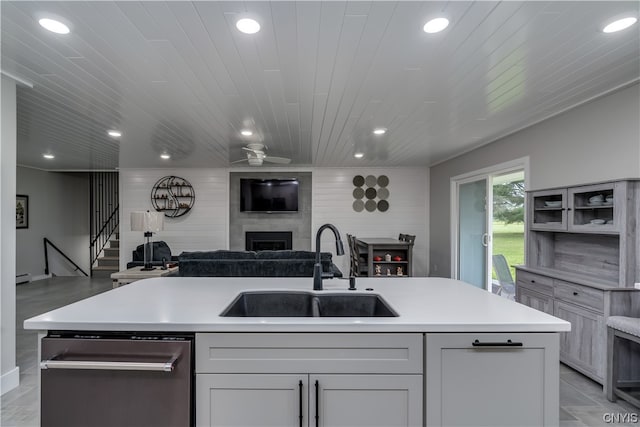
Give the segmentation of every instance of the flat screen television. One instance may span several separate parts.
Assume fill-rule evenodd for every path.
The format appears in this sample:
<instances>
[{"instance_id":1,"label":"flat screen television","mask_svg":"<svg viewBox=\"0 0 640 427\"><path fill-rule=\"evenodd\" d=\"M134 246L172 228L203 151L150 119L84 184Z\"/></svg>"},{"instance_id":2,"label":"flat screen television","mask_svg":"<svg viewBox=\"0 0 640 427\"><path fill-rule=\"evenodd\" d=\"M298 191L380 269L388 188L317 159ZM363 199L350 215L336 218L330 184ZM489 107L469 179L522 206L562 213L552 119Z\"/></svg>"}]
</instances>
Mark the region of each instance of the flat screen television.
<instances>
[{"instance_id":1,"label":"flat screen television","mask_svg":"<svg viewBox=\"0 0 640 427\"><path fill-rule=\"evenodd\" d=\"M298 195L299 181L295 179L240 179L240 212L265 212L269 213L278 212L298 212Z\"/></svg>"}]
</instances>

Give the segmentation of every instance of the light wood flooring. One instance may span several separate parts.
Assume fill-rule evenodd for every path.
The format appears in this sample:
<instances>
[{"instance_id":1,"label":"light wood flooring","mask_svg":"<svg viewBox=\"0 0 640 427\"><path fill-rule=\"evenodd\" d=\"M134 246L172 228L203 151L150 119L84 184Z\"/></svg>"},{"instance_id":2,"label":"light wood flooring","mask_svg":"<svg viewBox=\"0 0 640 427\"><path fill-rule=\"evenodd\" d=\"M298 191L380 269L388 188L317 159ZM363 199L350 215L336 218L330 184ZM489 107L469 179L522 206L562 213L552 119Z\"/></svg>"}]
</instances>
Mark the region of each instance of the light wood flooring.
<instances>
[{"instance_id":1,"label":"light wood flooring","mask_svg":"<svg viewBox=\"0 0 640 427\"><path fill-rule=\"evenodd\" d=\"M25 331L22 327L23 321L28 318L108 290L112 289L111 280L107 278L93 279L82 277L57 277L17 286L16 297L17 330L16 334L17 354L17 363L20 368L20 386L1 397L1 408L0 427L37 427L37 416L39 409L37 405L37 336L35 331ZM561 364L560 369L560 427L583 426L593 427L611 425L604 420L606 414L636 414L636 418L640 419L640 409L636 408L624 401L619 400L614 403L608 401L602 391L602 387L579 373ZM632 426L639 427L639 422L627 424L615 423L616 426ZM496 395L496 402L501 398Z\"/></svg>"}]
</instances>

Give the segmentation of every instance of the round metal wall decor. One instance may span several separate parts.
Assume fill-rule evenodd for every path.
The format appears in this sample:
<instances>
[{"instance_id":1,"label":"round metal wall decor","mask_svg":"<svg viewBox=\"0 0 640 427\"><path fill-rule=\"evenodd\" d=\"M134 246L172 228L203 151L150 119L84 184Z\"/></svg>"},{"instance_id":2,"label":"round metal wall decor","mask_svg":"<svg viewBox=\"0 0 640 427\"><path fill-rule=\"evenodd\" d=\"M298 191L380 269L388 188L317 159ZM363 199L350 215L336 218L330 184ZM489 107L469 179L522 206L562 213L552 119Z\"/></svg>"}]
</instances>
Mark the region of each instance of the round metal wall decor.
<instances>
[{"instance_id":1,"label":"round metal wall decor","mask_svg":"<svg viewBox=\"0 0 640 427\"><path fill-rule=\"evenodd\" d=\"M389 183L389 178L385 175L380 175L377 180L377 183L379 187L387 187Z\"/></svg>"},{"instance_id":2,"label":"round metal wall decor","mask_svg":"<svg viewBox=\"0 0 640 427\"><path fill-rule=\"evenodd\" d=\"M365 210L368 212L374 212L376 209L381 212L386 212L389 208L388 198L390 193L387 187L389 184L389 179L385 174L378 177L371 175L364 177L361 175L355 175L352 181L355 187L352 193L355 200L352 206L354 211L361 212Z\"/></svg>"},{"instance_id":3,"label":"round metal wall decor","mask_svg":"<svg viewBox=\"0 0 640 427\"><path fill-rule=\"evenodd\" d=\"M195 201L195 192L192 186L186 179L175 176L165 176L157 181L152 189L151 196L152 205L157 212L164 212L166 217L174 218L182 216L191 210Z\"/></svg>"},{"instance_id":4,"label":"round metal wall decor","mask_svg":"<svg viewBox=\"0 0 640 427\"><path fill-rule=\"evenodd\" d=\"M361 200L355 200L353 203L353 207L354 211L358 212L362 212L364 209L364 202Z\"/></svg>"},{"instance_id":5,"label":"round metal wall decor","mask_svg":"<svg viewBox=\"0 0 640 427\"><path fill-rule=\"evenodd\" d=\"M354 199L361 199L363 198L365 194L365 190L364 189L360 187L356 187L353 191L353 195Z\"/></svg>"},{"instance_id":6,"label":"round metal wall decor","mask_svg":"<svg viewBox=\"0 0 640 427\"><path fill-rule=\"evenodd\" d=\"M356 175L353 179L353 182L354 186L359 187L363 186L365 182L365 178L360 175Z\"/></svg>"}]
</instances>

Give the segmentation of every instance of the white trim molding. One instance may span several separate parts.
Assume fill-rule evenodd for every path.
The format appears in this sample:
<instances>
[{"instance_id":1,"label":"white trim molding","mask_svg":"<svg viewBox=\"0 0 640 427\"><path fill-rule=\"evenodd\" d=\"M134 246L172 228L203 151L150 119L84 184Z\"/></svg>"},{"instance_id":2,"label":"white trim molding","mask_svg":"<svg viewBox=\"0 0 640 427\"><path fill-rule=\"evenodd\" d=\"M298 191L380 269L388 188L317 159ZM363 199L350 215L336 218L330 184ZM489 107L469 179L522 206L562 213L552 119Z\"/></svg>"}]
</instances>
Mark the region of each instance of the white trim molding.
<instances>
[{"instance_id":1,"label":"white trim molding","mask_svg":"<svg viewBox=\"0 0 640 427\"><path fill-rule=\"evenodd\" d=\"M5 393L18 387L19 383L19 367L15 367L0 377L0 395L4 395Z\"/></svg>"}]
</instances>

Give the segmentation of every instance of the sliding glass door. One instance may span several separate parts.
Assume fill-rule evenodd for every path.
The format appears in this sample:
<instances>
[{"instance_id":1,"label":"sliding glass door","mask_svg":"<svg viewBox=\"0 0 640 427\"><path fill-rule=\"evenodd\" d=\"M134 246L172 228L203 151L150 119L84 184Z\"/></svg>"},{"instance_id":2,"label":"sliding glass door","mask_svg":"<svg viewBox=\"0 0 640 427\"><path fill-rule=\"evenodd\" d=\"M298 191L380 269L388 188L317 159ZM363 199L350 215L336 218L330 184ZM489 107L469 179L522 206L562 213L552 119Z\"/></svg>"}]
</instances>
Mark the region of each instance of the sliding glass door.
<instances>
[{"instance_id":1,"label":"sliding glass door","mask_svg":"<svg viewBox=\"0 0 640 427\"><path fill-rule=\"evenodd\" d=\"M513 265L524 263L524 236L525 164L498 167L452 178L453 221L452 234L453 248L452 255L453 277L483 289L493 292L510 299L514 298Z\"/></svg>"},{"instance_id":2,"label":"sliding glass door","mask_svg":"<svg viewBox=\"0 0 640 427\"><path fill-rule=\"evenodd\" d=\"M480 288L486 288L488 250L487 217L487 179L481 179L476 181L460 184L458 194L459 217L458 226L458 279Z\"/></svg>"}]
</instances>

